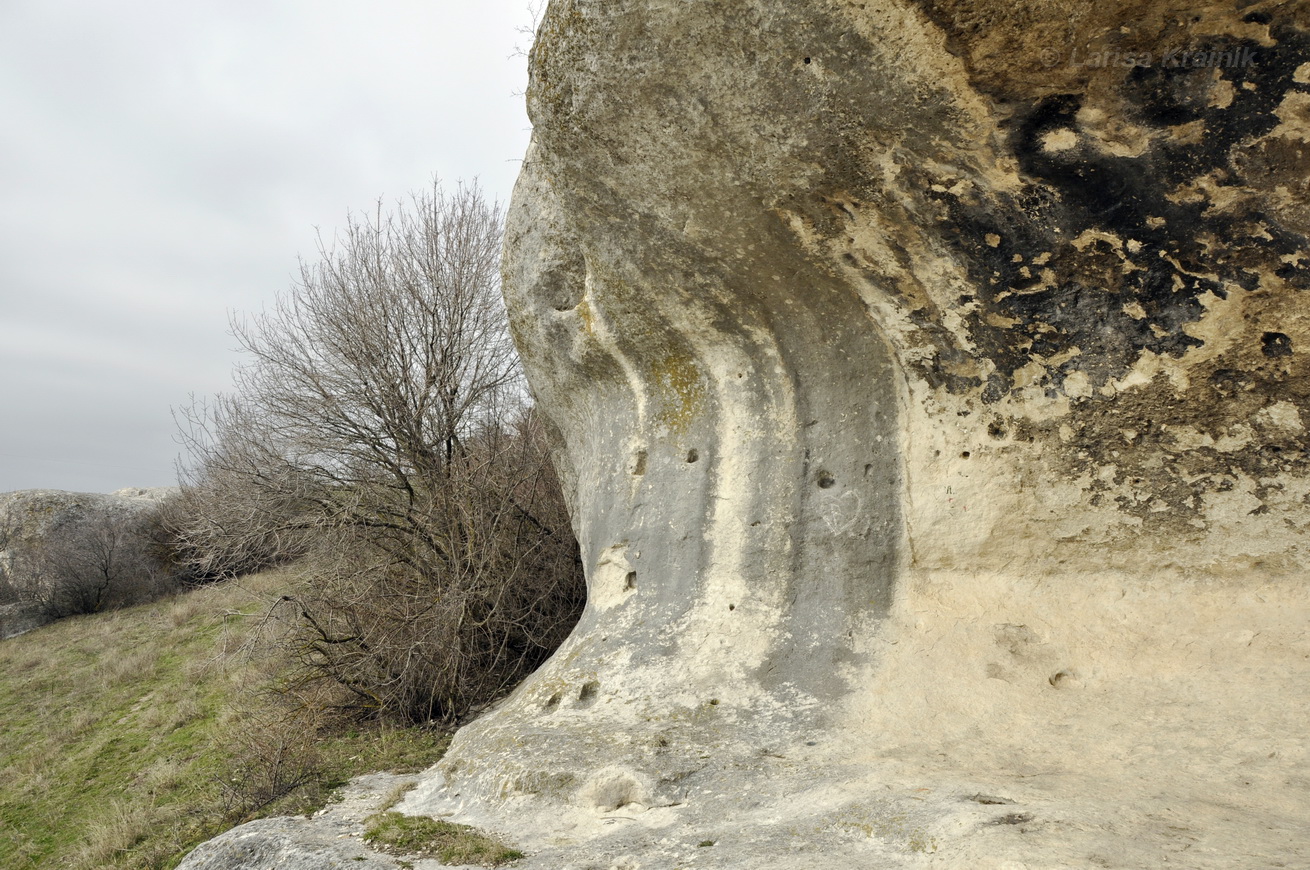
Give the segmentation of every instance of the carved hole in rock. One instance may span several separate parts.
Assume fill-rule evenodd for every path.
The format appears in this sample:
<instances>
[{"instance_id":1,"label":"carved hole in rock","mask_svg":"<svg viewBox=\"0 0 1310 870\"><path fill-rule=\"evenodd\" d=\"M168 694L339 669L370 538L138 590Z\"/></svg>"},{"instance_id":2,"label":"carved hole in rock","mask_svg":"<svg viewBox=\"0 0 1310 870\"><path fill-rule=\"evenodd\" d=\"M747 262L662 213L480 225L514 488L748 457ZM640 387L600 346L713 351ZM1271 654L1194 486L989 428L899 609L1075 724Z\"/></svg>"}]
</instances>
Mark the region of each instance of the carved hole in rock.
<instances>
[{"instance_id":1,"label":"carved hole in rock","mask_svg":"<svg viewBox=\"0 0 1310 870\"><path fill-rule=\"evenodd\" d=\"M644 450L639 450L635 455L634 463L632 472L634 476L640 476L645 474L647 461L647 452Z\"/></svg>"},{"instance_id":2,"label":"carved hole in rock","mask_svg":"<svg viewBox=\"0 0 1310 870\"><path fill-rule=\"evenodd\" d=\"M578 695L578 701L580 705L589 706L595 702L599 687L598 681L589 681L582 686Z\"/></svg>"},{"instance_id":3,"label":"carved hole in rock","mask_svg":"<svg viewBox=\"0 0 1310 870\"><path fill-rule=\"evenodd\" d=\"M561 693L556 692L544 703L543 708L546 712L553 712L559 705L562 699Z\"/></svg>"},{"instance_id":4,"label":"carved hole in rock","mask_svg":"<svg viewBox=\"0 0 1310 870\"><path fill-rule=\"evenodd\" d=\"M822 471L818 473L817 482L818 488L827 489L833 487L836 482L832 474L826 471Z\"/></svg>"},{"instance_id":5,"label":"carved hole in rock","mask_svg":"<svg viewBox=\"0 0 1310 870\"><path fill-rule=\"evenodd\" d=\"M729 604L727 608L731 611L735 610L735 604Z\"/></svg>"},{"instance_id":6,"label":"carved hole in rock","mask_svg":"<svg viewBox=\"0 0 1310 870\"><path fill-rule=\"evenodd\" d=\"M961 458L967 459L970 458L971 455L970 451L964 451L960 454Z\"/></svg>"},{"instance_id":7,"label":"carved hole in rock","mask_svg":"<svg viewBox=\"0 0 1310 870\"><path fill-rule=\"evenodd\" d=\"M992 820L989 824L998 826L1001 825L1019 825L1033 820L1034 816L1029 813L1017 813L1002 816Z\"/></svg>"},{"instance_id":8,"label":"carved hole in rock","mask_svg":"<svg viewBox=\"0 0 1310 870\"><path fill-rule=\"evenodd\" d=\"M1078 679L1075 672L1068 670L1060 670L1049 677L1048 681L1050 685L1056 688L1069 688L1078 684Z\"/></svg>"},{"instance_id":9,"label":"carved hole in rock","mask_svg":"<svg viewBox=\"0 0 1310 870\"><path fill-rule=\"evenodd\" d=\"M699 457L698 451L694 448L689 450L686 456L686 462L690 464L698 461Z\"/></svg>"},{"instance_id":10,"label":"carved hole in rock","mask_svg":"<svg viewBox=\"0 0 1310 870\"><path fill-rule=\"evenodd\" d=\"M561 312L575 310L581 301L582 295L580 282L573 279L572 275L568 269L562 269L550 273L543 279L542 290L554 310Z\"/></svg>"},{"instance_id":11,"label":"carved hole in rock","mask_svg":"<svg viewBox=\"0 0 1310 870\"><path fill-rule=\"evenodd\" d=\"M561 312L576 310L582 300L585 290L586 261L584 255L576 249L560 252L557 259L545 264L540 277L540 288L543 299L549 303L554 310Z\"/></svg>"},{"instance_id":12,"label":"carved hole in rock","mask_svg":"<svg viewBox=\"0 0 1310 870\"><path fill-rule=\"evenodd\" d=\"M978 793L967 799L985 805L1011 805L1015 803L1013 800L999 796L989 795Z\"/></svg>"},{"instance_id":13,"label":"carved hole in rock","mask_svg":"<svg viewBox=\"0 0 1310 870\"><path fill-rule=\"evenodd\" d=\"M625 575L624 590L636 590L637 571L630 571Z\"/></svg>"},{"instance_id":14,"label":"carved hole in rock","mask_svg":"<svg viewBox=\"0 0 1310 870\"><path fill-rule=\"evenodd\" d=\"M811 64L812 60L811 57L804 57L803 61L805 65Z\"/></svg>"},{"instance_id":15,"label":"carved hole in rock","mask_svg":"<svg viewBox=\"0 0 1310 870\"><path fill-rule=\"evenodd\" d=\"M611 812L631 804L646 805L649 801L646 790L634 775L626 771L612 768L604 770L597 774L583 791L589 795L596 810L602 812Z\"/></svg>"}]
</instances>

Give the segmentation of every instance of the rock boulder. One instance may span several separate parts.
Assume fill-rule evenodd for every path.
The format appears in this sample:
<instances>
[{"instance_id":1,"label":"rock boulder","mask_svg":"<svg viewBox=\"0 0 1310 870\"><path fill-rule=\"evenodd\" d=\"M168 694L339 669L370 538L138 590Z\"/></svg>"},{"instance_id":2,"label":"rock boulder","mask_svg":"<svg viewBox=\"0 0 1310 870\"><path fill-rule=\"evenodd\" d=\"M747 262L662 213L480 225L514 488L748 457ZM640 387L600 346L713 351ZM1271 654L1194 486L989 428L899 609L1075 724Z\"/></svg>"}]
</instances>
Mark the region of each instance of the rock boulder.
<instances>
[{"instance_id":1,"label":"rock boulder","mask_svg":"<svg viewBox=\"0 0 1310 870\"><path fill-rule=\"evenodd\" d=\"M56 490L25 490L0 493L0 638L9 637L45 623L50 619L42 602L48 600L50 578L41 570L40 559L43 549L65 537L84 524L103 518L129 518L138 516L156 506L174 490L170 488L126 488L110 494L78 493Z\"/></svg>"},{"instance_id":2,"label":"rock boulder","mask_svg":"<svg viewBox=\"0 0 1310 870\"><path fill-rule=\"evenodd\" d=\"M553 0L537 35L528 100L535 134L508 220L504 291L539 408L553 421L589 580L589 608L560 653L498 708L462 730L444 760L399 809L453 816L518 839L532 868L1195 867L1301 866L1310 863L1310 764L1303 719L1310 702L1310 604L1304 563L1310 519L1310 327L1302 294L1310 290L1310 4L921 0Z\"/></svg>"}]
</instances>

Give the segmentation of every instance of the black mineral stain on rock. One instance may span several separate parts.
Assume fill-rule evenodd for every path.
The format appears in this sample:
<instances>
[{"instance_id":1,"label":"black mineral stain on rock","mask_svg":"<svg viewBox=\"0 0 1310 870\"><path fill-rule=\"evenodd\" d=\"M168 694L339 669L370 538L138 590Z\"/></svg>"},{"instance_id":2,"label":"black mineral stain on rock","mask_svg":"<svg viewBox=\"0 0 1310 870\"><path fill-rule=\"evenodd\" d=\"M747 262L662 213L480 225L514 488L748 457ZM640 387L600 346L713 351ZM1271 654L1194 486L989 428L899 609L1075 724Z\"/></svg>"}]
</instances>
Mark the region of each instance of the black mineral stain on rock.
<instances>
[{"instance_id":1,"label":"black mineral stain on rock","mask_svg":"<svg viewBox=\"0 0 1310 870\"><path fill-rule=\"evenodd\" d=\"M1292 343L1290 337L1282 333L1276 332L1265 332L1261 339L1261 349L1264 356L1271 358L1290 356L1293 352Z\"/></svg>"},{"instance_id":2,"label":"black mineral stain on rock","mask_svg":"<svg viewBox=\"0 0 1310 870\"><path fill-rule=\"evenodd\" d=\"M1197 43L1192 49L1255 59L1245 65L1197 67L1162 62L1125 71L1115 96L1122 122L1143 129L1151 145L1134 157L1109 152L1086 128L1087 95L1066 92L1043 97L1014 112L1006 141L1027 185L1018 193L957 194L938 186L932 197L946 216L943 238L955 245L977 291L977 303L965 315L979 352L997 365L988 381L945 374L960 369L948 344L920 372L929 382L961 395L982 387L981 398L989 404L1000 400L1014 388L1014 373L1036 358L1062 358L1039 382L1050 396L1060 392L1068 375L1082 371L1095 388L1127 373L1144 350L1176 359L1203 342L1184 330L1206 314L1205 299L1226 300L1230 291L1255 292L1263 275L1277 275L1298 289L1310 289L1305 269L1287 265L1308 245L1305 237L1284 227L1258 207L1217 209L1208 189L1244 185L1239 163L1243 146L1268 133L1280 122L1274 112L1288 91L1300 88L1292 79L1298 67L1310 60L1310 40L1303 31L1287 26L1272 29L1278 42L1270 47L1239 38Z\"/></svg>"}]
</instances>

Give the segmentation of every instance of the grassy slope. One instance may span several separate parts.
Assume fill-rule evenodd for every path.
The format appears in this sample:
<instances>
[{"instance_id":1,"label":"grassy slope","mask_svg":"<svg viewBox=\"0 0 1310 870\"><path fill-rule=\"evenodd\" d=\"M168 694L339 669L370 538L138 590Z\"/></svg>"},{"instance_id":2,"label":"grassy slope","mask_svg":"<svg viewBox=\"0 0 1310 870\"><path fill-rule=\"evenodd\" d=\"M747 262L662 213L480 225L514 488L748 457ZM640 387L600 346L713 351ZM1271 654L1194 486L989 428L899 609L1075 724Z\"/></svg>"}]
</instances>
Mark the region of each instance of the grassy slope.
<instances>
[{"instance_id":1,"label":"grassy slope","mask_svg":"<svg viewBox=\"0 0 1310 870\"><path fill-rule=\"evenodd\" d=\"M220 781L232 782L238 768L252 769L251 733L303 732L303 726L259 725L280 720L271 700L255 691L277 678L277 662L243 652L267 601L291 583L287 576L271 572L124 611L67 620L0 643L0 867L13 870L29 868L172 867L196 844L252 814L234 808ZM445 744L439 735L418 731L337 733L310 742L314 776L304 788L256 812L260 815L301 811L324 799L329 789L355 774L376 769L419 769L436 760Z\"/></svg>"}]
</instances>

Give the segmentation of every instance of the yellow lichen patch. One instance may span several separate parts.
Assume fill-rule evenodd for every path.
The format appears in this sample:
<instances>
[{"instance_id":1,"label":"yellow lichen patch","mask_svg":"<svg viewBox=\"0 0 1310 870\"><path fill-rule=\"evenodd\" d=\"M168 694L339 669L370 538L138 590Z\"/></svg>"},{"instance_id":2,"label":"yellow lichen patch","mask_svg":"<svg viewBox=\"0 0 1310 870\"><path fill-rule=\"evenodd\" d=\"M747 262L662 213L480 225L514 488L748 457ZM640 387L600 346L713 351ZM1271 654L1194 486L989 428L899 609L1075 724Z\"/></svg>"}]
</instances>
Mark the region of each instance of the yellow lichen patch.
<instances>
[{"instance_id":1,"label":"yellow lichen patch","mask_svg":"<svg viewBox=\"0 0 1310 870\"><path fill-rule=\"evenodd\" d=\"M589 335L594 335L594 330L595 316L588 301L584 297L575 308L581 321L582 327L585 333Z\"/></svg>"},{"instance_id":2,"label":"yellow lichen patch","mask_svg":"<svg viewBox=\"0 0 1310 870\"><path fill-rule=\"evenodd\" d=\"M1273 136L1280 136L1287 139L1305 142L1310 141L1310 94L1292 92L1287 94L1275 112L1281 123L1273 132Z\"/></svg>"},{"instance_id":3,"label":"yellow lichen patch","mask_svg":"<svg viewBox=\"0 0 1310 870\"><path fill-rule=\"evenodd\" d=\"M1073 130L1066 128L1061 128L1047 133L1042 140L1043 151L1052 152L1060 152L1074 148L1078 143L1077 135Z\"/></svg>"},{"instance_id":4,"label":"yellow lichen patch","mask_svg":"<svg viewBox=\"0 0 1310 870\"><path fill-rule=\"evenodd\" d=\"M659 399L658 419L672 431L685 432L691 423L705 408L706 386L698 368L691 357L671 354L656 362L651 368L650 381L654 393Z\"/></svg>"},{"instance_id":5,"label":"yellow lichen patch","mask_svg":"<svg viewBox=\"0 0 1310 870\"><path fill-rule=\"evenodd\" d=\"M1142 320L1147 317L1146 310L1135 300L1123 304L1122 309L1124 313L1136 320Z\"/></svg>"}]
</instances>

